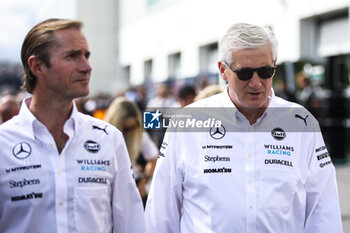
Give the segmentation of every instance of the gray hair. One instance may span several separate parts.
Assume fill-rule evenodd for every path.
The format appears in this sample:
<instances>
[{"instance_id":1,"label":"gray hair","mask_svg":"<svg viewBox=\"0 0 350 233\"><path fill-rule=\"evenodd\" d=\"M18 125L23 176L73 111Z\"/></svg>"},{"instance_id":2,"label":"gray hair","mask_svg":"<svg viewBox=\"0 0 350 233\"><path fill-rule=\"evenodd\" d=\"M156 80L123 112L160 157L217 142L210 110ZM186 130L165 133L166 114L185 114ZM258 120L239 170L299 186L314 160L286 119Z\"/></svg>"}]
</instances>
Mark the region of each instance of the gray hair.
<instances>
[{"instance_id":1,"label":"gray hair","mask_svg":"<svg viewBox=\"0 0 350 233\"><path fill-rule=\"evenodd\" d=\"M278 42L270 28L244 23L238 23L232 25L227 31L223 37L220 44L220 57L221 61L225 61L232 65L233 61L232 53L242 49L255 48L259 48L269 44L271 48L272 57L274 62L277 58Z\"/></svg>"}]
</instances>

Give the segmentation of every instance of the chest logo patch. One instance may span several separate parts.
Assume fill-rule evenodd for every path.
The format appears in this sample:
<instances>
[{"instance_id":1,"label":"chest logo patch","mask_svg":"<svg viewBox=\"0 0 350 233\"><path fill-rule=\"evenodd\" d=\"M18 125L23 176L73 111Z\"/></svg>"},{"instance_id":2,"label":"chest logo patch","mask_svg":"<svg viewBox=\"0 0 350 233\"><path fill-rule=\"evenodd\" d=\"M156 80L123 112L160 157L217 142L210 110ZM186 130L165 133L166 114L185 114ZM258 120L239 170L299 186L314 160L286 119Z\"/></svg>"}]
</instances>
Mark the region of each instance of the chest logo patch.
<instances>
[{"instance_id":1,"label":"chest logo patch","mask_svg":"<svg viewBox=\"0 0 350 233\"><path fill-rule=\"evenodd\" d=\"M84 144L84 148L89 152L93 153L97 153L100 149L101 148L100 144L91 140L87 140Z\"/></svg>"},{"instance_id":2,"label":"chest logo patch","mask_svg":"<svg viewBox=\"0 0 350 233\"><path fill-rule=\"evenodd\" d=\"M303 120L305 124L306 127L307 125L307 121L306 120L309 116L310 115L306 115L305 117L300 116L299 114L295 114L295 118Z\"/></svg>"},{"instance_id":3,"label":"chest logo patch","mask_svg":"<svg viewBox=\"0 0 350 233\"><path fill-rule=\"evenodd\" d=\"M209 134L210 132L210 136L214 139L220 139L224 137L226 133L226 130L224 126L222 125L219 127L213 127L211 128Z\"/></svg>"},{"instance_id":4,"label":"chest logo patch","mask_svg":"<svg viewBox=\"0 0 350 233\"><path fill-rule=\"evenodd\" d=\"M286 133L283 129L279 128L274 128L271 132L272 137L276 140L280 141L284 139L286 137Z\"/></svg>"},{"instance_id":5,"label":"chest logo patch","mask_svg":"<svg viewBox=\"0 0 350 233\"><path fill-rule=\"evenodd\" d=\"M14 156L18 159L23 159L27 158L31 154L32 150L30 145L28 143L24 142L19 142L21 143L16 144L13 149L12 151Z\"/></svg>"},{"instance_id":6,"label":"chest logo patch","mask_svg":"<svg viewBox=\"0 0 350 233\"><path fill-rule=\"evenodd\" d=\"M102 131L107 135L108 135L108 133L106 129L107 127L107 126L106 124L104 128L102 128L98 126L94 125L93 124L92 129L94 129Z\"/></svg>"}]
</instances>

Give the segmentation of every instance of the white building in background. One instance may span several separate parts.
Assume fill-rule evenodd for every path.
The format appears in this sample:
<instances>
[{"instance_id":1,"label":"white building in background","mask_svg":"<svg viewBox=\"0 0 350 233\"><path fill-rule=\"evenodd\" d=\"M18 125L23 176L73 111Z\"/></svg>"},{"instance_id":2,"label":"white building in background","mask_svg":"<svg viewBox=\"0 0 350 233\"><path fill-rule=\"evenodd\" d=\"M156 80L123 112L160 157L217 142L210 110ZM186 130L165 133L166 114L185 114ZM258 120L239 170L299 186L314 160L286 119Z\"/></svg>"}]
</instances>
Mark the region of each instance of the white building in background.
<instances>
[{"instance_id":1,"label":"white building in background","mask_svg":"<svg viewBox=\"0 0 350 233\"><path fill-rule=\"evenodd\" d=\"M218 46L218 41L232 23L243 22L252 23L271 27L279 40L279 52L278 63L291 61L306 60L326 63L343 64L349 64L350 45L349 0L243 0L141 0L78 0L78 18L84 19L86 32L93 54L91 61L94 69L93 74L92 88L94 93L103 92L113 93L130 85L140 84L146 81L159 82L170 78L179 79L196 76L202 73L217 74Z\"/></svg>"},{"instance_id":2,"label":"white building in background","mask_svg":"<svg viewBox=\"0 0 350 233\"><path fill-rule=\"evenodd\" d=\"M77 19L84 21L84 26L83 30L87 38L91 52L90 63L93 69L90 84L90 95L107 94L113 95L120 91L125 90L128 86L128 82L120 77L119 54L119 34L118 30L119 24L119 8L117 0L103 0L99 1L95 0L77 0Z\"/></svg>"},{"instance_id":3,"label":"white building in background","mask_svg":"<svg viewBox=\"0 0 350 233\"><path fill-rule=\"evenodd\" d=\"M218 43L221 37L232 23L247 22L271 27L279 40L279 52L278 63L290 61L306 60L320 62L325 62L327 57L350 53L350 47L349 0L267 0L263 1L257 0L242 1L223 0L121 0L120 41L120 62L133 84L138 84L148 80L157 82L172 78L178 79L196 76L201 73L217 73Z\"/></svg>"}]
</instances>

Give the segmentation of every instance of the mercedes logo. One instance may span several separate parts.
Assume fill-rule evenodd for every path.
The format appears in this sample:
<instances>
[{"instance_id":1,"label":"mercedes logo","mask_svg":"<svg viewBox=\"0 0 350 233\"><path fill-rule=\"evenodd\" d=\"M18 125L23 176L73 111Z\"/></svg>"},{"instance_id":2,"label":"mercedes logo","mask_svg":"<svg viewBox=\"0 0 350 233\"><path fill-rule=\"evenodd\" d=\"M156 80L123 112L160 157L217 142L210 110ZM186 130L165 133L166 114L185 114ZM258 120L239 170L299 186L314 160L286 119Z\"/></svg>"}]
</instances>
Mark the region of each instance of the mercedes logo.
<instances>
[{"instance_id":1,"label":"mercedes logo","mask_svg":"<svg viewBox=\"0 0 350 233\"><path fill-rule=\"evenodd\" d=\"M21 142L17 144L16 144L13 149L12 151L14 156L18 159L24 159L28 157L31 153L31 148L29 144L25 142Z\"/></svg>"},{"instance_id":2,"label":"mercedes logo","mask_svg":"<svg viewBox=\"0 0 350 233\"><path fill-rule=\"evenodd\" d=\"M210 130L210 136L214 139L220 139L224 137L226 133L226 130L224 126L222 125L219 127L212 127Z\"/></svg>"}]
</instances>

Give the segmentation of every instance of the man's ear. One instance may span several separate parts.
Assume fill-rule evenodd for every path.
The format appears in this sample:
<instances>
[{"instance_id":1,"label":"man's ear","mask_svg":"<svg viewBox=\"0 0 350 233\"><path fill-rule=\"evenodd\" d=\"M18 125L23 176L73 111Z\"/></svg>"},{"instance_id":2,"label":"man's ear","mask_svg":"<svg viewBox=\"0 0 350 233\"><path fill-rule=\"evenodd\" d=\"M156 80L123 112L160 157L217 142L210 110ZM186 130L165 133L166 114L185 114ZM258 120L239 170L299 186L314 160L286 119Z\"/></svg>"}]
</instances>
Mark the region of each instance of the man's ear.
<instances>
[{"instance_id":1,"label":"man's ear","mask_svg":"<svg viewBox=\"0 0 350 233\"><path fill-rule=\"evenodd\" d=\"M223 80L227 81L226 72L226 66L227 65L223 64L223 62L219 61L218 64L219 71L220 75Z\"/></svg>"},{"instance_id":2,"label":"man's ear","mask_svg":"<svg viewBox=\"0 0 350 233\"><path fill-rule=\"evenodd\" d=\"M28 65L32 73L38 78L42 77L43 73L45 70L46 66L42 59L40 59L34 55L33 55L28 58Z\"/></svg>"}]
</instances>

